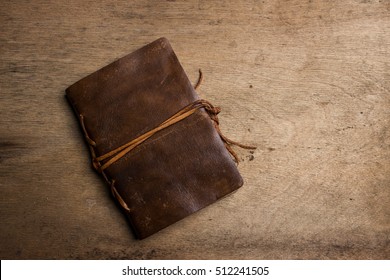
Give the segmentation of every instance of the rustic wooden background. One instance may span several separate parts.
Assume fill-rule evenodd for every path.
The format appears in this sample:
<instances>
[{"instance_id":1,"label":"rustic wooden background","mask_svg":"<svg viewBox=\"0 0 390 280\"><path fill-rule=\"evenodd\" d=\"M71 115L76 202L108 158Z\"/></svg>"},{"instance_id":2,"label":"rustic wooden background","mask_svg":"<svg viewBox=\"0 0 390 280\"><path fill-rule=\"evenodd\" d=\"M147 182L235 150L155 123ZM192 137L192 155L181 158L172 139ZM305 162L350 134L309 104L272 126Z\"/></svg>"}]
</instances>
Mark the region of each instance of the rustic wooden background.
<instances>
[{"instance_id":1,"label":"rustic wooden background","mask_svg":"<svg viewBox=\"0 0 390 280\"><path fill-rule=\"evenodd\" d=\"M390 0L355 0L333 1L302 0L258 1L83 1L3 1L0 11L0 257L8 259L86 259L238 259L390 259ZM109 63L162 36L168 37L191 80L196 81L198 67L204 71L205 79L200 91L206 99L222 107L221 128L232 139L259 146L253 155L244 150L238 150L243 162L238 166L246 183L238 192L143 241L135 240L126 220L115 204L106 185L90 168L89 155L75 118L64 97L65 88L86 75Z\"/></svg>"}]
</instances>

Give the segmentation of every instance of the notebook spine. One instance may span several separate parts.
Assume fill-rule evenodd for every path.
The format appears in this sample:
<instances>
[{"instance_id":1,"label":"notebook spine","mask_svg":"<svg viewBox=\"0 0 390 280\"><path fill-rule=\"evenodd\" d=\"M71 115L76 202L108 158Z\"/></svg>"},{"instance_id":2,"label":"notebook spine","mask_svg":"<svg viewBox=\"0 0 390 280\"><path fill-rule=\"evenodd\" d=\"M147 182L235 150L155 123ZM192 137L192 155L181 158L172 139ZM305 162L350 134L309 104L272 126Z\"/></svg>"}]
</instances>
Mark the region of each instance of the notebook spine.
<instances>
[{"instance_id":1,"label":"notebook spine","mask_svg":"<svg viewBox=\"0 0 390 280\"><path fill-rule=\"evenodd\" d=\"M85 123L85 118L82 114L78 112L77 108L67 94L67 98L71 104L73 109L76 113L79 122L83 132L84 138L89 148L92 160L92 166L95 171L102 175L105 181L110 187L112 195L126 212L131 212L131 210L127 204L123 199L117 190L115 186L115 179L110 178L101 168L101 163L96 160L96 153L95 149L97 144L89 135Z\"/></svg>"}]
</instances>

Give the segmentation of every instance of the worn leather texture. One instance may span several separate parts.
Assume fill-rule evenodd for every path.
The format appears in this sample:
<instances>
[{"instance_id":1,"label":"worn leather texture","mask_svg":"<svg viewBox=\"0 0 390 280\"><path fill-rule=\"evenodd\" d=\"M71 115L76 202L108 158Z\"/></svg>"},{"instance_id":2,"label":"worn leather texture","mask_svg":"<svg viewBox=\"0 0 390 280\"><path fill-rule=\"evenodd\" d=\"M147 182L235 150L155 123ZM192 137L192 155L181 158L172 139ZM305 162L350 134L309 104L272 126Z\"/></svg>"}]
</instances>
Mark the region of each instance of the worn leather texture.
<instances>
[{"instance_id":1,"label":"worn leather texture","mask_svg":"<svg viewBox=\"0 0 390 280\"><path fill-rule=\"evenodd\" d=\"M141 239L151 235L212 203L242 186L243 182L235 164L216 130L210 118L203 108L189 117L157 133L103 171L103 176L109 182L114 182L116 191L130 209L122 209L129 219L137 238ZM83 116L83 124L88 135L97 145L92 148L96 156L105 154L154 128L184 107L199 98L178 60L167 39L161 38L153 42L82 79L66 89L66 95L78 117Z\"/></svg>"}]
</instances>

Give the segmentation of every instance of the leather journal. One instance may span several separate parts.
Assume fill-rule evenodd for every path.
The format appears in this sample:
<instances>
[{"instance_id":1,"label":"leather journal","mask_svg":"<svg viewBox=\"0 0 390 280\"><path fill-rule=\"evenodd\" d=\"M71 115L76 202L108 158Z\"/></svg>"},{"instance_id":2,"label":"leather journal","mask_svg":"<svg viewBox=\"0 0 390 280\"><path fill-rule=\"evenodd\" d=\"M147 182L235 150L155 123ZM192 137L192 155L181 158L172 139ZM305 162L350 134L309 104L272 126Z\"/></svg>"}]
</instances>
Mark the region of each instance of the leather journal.
<instances>
[{"instance_id":1,"label":"leather journal","mask_svg":"<svg viewBox=\"0 0 390 280\"><path fill-rule=\"evenodd\" d=\"M82 79L66 89L66 95L78 118L86 141L90 149L93 165L111 188L112 193L127 216L136 236L141 239L148 236L211 204L242 186L243 181L228 149L229 140L220 135L217 116L219 109L199 98L178 60L167 39L160 38Z\"/></svg>"}]
</instances>

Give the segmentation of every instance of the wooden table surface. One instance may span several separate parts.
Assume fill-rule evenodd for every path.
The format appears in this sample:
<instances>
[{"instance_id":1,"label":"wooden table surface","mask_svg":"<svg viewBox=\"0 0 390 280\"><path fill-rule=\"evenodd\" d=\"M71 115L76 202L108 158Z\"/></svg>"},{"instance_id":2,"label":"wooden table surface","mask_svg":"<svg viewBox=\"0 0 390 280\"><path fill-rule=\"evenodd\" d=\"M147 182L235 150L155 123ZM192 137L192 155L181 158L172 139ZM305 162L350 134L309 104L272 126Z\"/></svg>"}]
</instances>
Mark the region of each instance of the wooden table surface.
<instances>
[{"instance_id":1,"label":"wooden table surface","mask_svg":"<svg viewBox=\"0 0 390 280\"><path fill-rule=\"evenodd\" d=\"M371 0L319 1L315 0L245 1L49 1L1 1L0 22L0 258L6 259L239 259L390 259L390 0ZM237 150L242 161L238 168L245 180L245 186L232 195L142 241L135 239L124 216L115 204L106 185L91 168L89 154L75 117L64 97L65 88L88 74L162 36L168 38L191 80L196 81L198 67L206 75L200 91L205 98L224 109L220 115L222 131L229 137L258 147L253 155L242 149Z\"/></svg>"}]
</instances>

